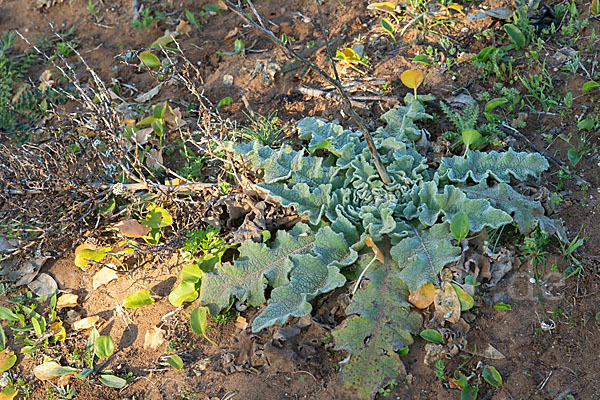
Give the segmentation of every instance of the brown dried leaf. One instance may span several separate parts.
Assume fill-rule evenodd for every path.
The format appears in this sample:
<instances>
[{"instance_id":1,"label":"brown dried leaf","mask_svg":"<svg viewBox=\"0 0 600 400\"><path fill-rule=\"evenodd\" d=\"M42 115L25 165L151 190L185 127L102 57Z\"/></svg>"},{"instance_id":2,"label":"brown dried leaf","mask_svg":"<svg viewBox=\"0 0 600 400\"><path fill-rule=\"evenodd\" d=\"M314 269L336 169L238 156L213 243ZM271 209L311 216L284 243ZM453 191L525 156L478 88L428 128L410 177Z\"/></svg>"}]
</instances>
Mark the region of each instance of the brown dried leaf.
<instances>
[{"instance_id":1,"label":"brown dried leaf","mask_svg":"<svg viewBox=\"0 0 600 400\"><path fill-rule=\"evenodd\" d=\"M92 285L93 290L97 290L100 286L105 285L112 281L117 279L118 277L117 273L112 269L107 267L103 267L94 275Z\"/></svg>"},{"instance_id":2,"label":"brown dried leaf","mask_svg":"<svg viewBox=\"0 0 600 400\"><path fill-rule=\"evenodd\" d=\"M237 35L239 31L237 27L228 32L225 36L224 40L229 40L237 36Z\"/></svg>"},{"instance_id":3,"label":"brown dried leaf","mask_svg":"<svg viewBox=\"0 0 600 400\"><path fill-rule=\"evenodd\" d=\"M434 301L436 290L432 283L428 282L419 289L417 290L409 290L409 296L408 301L417 308L422 309L429 307Z\"/></svg>"},{"instance_id":4,"label":"brown dried leaf","mask_svg":"<svg viewBox=\"0 0 600 400\"><path fill-rule=\"evenodd\" d=\"M152 349L153 351L157 350L159 346L163 344L165 340L164 339L166 332L158 327L154 327L146 331L144 342L144 347Z\"/></svg>"},{"instance_id":5,"label":"brown dried leaf","mask_svg":"<svg viewBox=\"0 0 600 400\"><path fill-rule=\"evenodd\" d=\"M34 375L37 379L43 380L47 380L55 378L59 378L57 377L48 377L48 373L53 370L57 368L61 367L61 365L53 361L49 361L34 367L33 371Z\"/></svg>"},{"instance_id":6,"label":"brown dried leaf","mask_svg":"<svg viewBox=\"0 0 600 400\"><path fill-rule=\"evenodd\" d=\"M73 294L64 294L58 298L56 306L58 308L68 308L77 306L78 296L79 295Z\"/></svg>"},{"instance_id":7,"label":"brown dried leaf","mask_svg":"<svg viewBox=\"0 0 600 400\"><path fill-rule=\"evenodd\" d=\"M384 254L383 253L373 241L371 237L367 237L365 241L365 244L371 248L373 250L378 261L384 264L385 262Z\"/></svg>"},{"instance_id":8,"label":"brown dried leaf","mask_svg":"<svg viewBox=\"0 0 600 400\"><path fill-rule=\"evenodd\" d=\"M192 29L191 27L185 20L181 19L179 22L178 26L176 28L176 32L178 32L180 34L188 34L190 33Z\"/></svg>"},{"instance_id":9,"label":"brown dried leaf","mask_svg":"<svg viewBox=\"0 0 600 400\"><path fill-rule=\"evenodd\" d=\"M237 329L244 330L248 327L248 324L246 318L240 316L238 317L237 317L235 325Z\"/></svg>"},{"instance_id":10,"label":"brown dried leaf","mask_svg":"<svg viewBox=\"0 0 600 400\"><path fill-rule=\"evenodd\" d=\"M72 328L75 330L81 330L93 328L100 320L100 316L93 316L91 317L87 317L73 323Z\"/></svg>"},{"instance_id":11,"label":"brown dried leaf","mask_svg":"<svg viewBox=\"0 0 600 400\"><path fill-rule=\"evenodd\" d=\"M118 229L121 234L126 237L135 238L139 238L147 236L152 229L144 225L133 219L126 219L115 224L113 227L114 228Z\"/></svg>"},{"instance_id":12,"label":"brown dried leaf","mask_svg":"<svg viewBox=\"0 0 600 400\"><path fill-rule=\"evenodd\" d=\"M163 164L164 160L163 162L162 150L158 150L153 148L149 150L149 155L146 159L146 164L147 166L153 168L160 169L162 168L161 164Z\"/></svg>"},{"instance_id":13,"label":"brown dried leaf","mask_svg":"<svg viewBox=\"0 0 600 400\"><path fill-rule=\"evenodd\" d=\"M460 318L460 302L455 290L454 289L451 284L446 282L443 287L443 289L437 289L436 291L434 300L436 312L440 316L447 321L453 324L458 322Z\"/></svg>"}]
</instances>

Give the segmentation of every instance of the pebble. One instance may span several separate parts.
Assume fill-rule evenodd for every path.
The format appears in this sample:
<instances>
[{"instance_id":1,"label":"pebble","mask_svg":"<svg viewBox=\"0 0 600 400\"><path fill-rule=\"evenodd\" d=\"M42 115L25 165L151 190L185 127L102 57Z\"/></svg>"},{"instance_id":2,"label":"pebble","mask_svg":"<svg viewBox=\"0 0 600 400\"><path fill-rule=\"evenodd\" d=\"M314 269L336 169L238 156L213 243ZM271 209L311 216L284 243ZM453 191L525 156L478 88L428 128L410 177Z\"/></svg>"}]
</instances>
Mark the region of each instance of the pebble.
<instances>
[{"instance_id":1,"label":"pebble","mask_svg":"<svg viewBox=\"0 0 600 400\"><path fill-rule=\"evenodd\" d=\"M529 279L529 281L531 284L535 284L536 283L536 279L532 277L532 278Z\"/></svg>"},{"instance_id":2,"label":"pebble","mask_svg":"<svg viewBox=\"0 0 600 400\"><path fill-rule=\"evenodd\" d=\"M228 74L223 76L223 86L226 87L230 87L233 85L234 79L232 75L231 75Z\"/></svg>"}]
</instances>

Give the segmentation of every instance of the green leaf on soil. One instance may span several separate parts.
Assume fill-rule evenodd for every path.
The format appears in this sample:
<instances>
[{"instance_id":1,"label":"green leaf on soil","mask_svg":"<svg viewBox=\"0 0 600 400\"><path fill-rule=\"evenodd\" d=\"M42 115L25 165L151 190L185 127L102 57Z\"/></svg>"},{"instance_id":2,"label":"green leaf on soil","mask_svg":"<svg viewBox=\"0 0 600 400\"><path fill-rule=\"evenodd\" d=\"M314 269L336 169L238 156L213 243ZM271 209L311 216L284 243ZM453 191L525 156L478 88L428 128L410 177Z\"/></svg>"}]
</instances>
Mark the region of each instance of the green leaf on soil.
<instances>
[{"instance_id":1,"label":"green leaf on soil","mask_svg":"<svg viewBox=\"0 0 600 400\"><path fill-rule=\"evenodd\" d=\"M169 212L160 206L156 206L149 211L144 220L140 221L143 224L153 229L161 228L172 225L173 219Z\"/></svg>"},{"instance_id":2,"label":"green leaf on soil","mask_svg":"<svg viewBox=\"0 0 600 400\"><path fill-rule=\"evenodd\" d=\"M174 288L171 292L168 297L169 302L175 307L179 307L185 302L191 302L197 299L199 294L194 283L192 282L182 282L181 284Z\"/></svg>"},{"instance_id":3,"label":"green leaf on soil","mask_svg":"<svg viewBox=\"0 0 600 400\"><path fill-rule=\"evenodd\" d=\"M0 351L5 349L6 345L6 337L2 326L0 324Z\"/></svg>"},{"instance_id":4,"label":"green leaf on soil","mask_svg":"<svg viewBox=\"0 0 600 400\"><path fill-rule=\"evenodd\" d=\"M123 302L123 306L129 308L140 308L154 303L154 300L151 298L149 290L143 289L138 291L126 297Z\"/></svg>"},{"instance_id":5,"label":"green leaf on soil","mask_svg":"<svg viewBox=\"0 0 600 400\"><path fill-rule=\"evenodd\" d=\"M107 386L115 388L123 388L127 383L125 379L113 375L107 374L103 374L105 375L100 375L98 379L102 383Z\"/></svg>"},{"instance_id":6,"label":"green leaf on soil","mask_svg":"<svg viewBox=\"0 0 600 400\"><path fill-rule=\"evenodd\" d=\"M161 66L161 62L159 58L155 55L152 53L148 51L144 51L140 53L138 57L140 58L141 62L141 66L143 66L151 68L159 67Z\"/></svg>"},{"instance_id":7,"label":"green leaf on soil","mask_svg":"<svg viewBox=\"0 0 600 400\"><path fill-rule=\"evenodd\" d=\"M419 334L422 338L426 340L437 344L441 344L443 341L441 334L436 330L432 329L426 329L419 333Z\"/></svg>"},{"instance_id":8,"label":"green leaf on soil","mask_svg":"<svg viewBox=\"0 0 600 400\"><path fill-rule=\"evenodd\" d=\"M110 250L110 246L105 246L94 250L92 249L82 249L76 254L74 262L77 267L83 268L89 264L100 261L107 255Z\"/></svg>"},{"instance_id":9,"label":"green leaf on soil","mask_svg":"<svg viewBox=\"0 0 600 400\"><path fill-rule=\"evenodd\" d=\"M221 99L217 105L217 109L219 109L222 107L224 107L232 104L233 103L233 99L230 97L225 97Z\"/></svg>"},{"instance_id":10,"label":"green leaf on soil","mask_svg":"<svg viewBox=\"0 0 600 400\"><path fill-rule=\"evenodd\" d=\"M182 370L183 368L183 360L177 355L172 355L167 358L167 360L168 364L173 367L179 370Z\"/></svg>"},{"instance_id":11,"label":"green leaf on soil","mask_svg":"<svg viewBox=\"0 0 600 400\"><path fill-rule=\"evenodd\" d=\"M201 335L211 343L216 346L216 343L207 337L205 333L208 325L208 317L209 311L207 307L200 307L193 310L190 317L191 322L191 326L193 330L197 335Z\"/></svg>"},{"instance_id":12,"label":"green leaf on soil","mask_svg":"<svg viewBox=\"0 0 600 400\"><path fill-rule=\"evenodd\" d=\"M472 308L474 304L474 299L461 287L457 284L453 283L451 283L452 286L456 292L459 300L460 304L461 311L466 311Z\"/></svg>"},{"instance_id":13,"label":"green leaf on soil","mask_svg":"<svg viewBox=\"0 0 600 400\"><path fill-rule=\"evenodd\" d=\"M502 378L500 374L496 369L495 367L491 366L487 366L485 367L484 367L482 375L485 381L491 385L495 387L499 387L502 386Z\"/></svg>"},{"instance_id":14,"label":"green leaf on soil","mask_svg":"<svg viewBox=\"0 0 600 400\"><path fill-rule=\"evenodd\" d=\"M109 357L114 351L114 342L111 336L99 336L96 340L94 344L94 349L96 357L97 355L101 359L105 359Z\"/></svg>"},{"instance_id":15,"label":"green leaf on soil","mask_svg":"<svg viewBox=\"0 0 600 400\"><path fill-rule=\"evenodd\" d=\"M599 83L595 81L589 81L582 86L582 92L586 93L591 91L594 88L600 86L600 83Z\"/></svg>"},{"instance_id":16,"label":"green leaf on soil","mask_svg":"<svg viewBox=\"0 0 600 400\"><path fill-rule=\"evenodd\" d=\"M430 61L429 57L423 54L419 54L414 57L412 61L414 62L418 62L426 66L430 64L431 61Z\"/></svg>"},{"instance_id":17,"label":"green leaf on soil","mask_svg":"<svg viewBox=\"0 0 600 400\"><path fill-rule=\"evenodd\" d=\"M502 302L499 302L495 304L494 307L496 310L506 311L510 311L512 308L510 304L506 304Z\"/></svg>"}]
</instances>

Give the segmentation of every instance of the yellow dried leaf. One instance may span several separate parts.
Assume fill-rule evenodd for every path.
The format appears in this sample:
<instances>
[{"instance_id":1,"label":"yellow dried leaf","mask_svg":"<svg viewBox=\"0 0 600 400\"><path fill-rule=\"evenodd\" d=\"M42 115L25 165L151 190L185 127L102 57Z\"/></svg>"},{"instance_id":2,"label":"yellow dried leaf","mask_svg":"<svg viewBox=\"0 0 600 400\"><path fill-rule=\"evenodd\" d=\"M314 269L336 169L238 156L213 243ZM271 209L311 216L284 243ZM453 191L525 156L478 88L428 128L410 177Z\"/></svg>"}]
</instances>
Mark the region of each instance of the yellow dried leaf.
<instances>
[{"instance_id":1,"label":"yellow dried leaf","mask_svg":"<svg viewBox=\"0 0 600 400\"><path fill-rule=\"evenodd\" d=\"M443 290L437 288L434 299L436 314L450 323L457 323L460 318L461 310L460 302L456 292L450 283L446 282L443 287Z\"/></svg>"},{"instance_id":2,"label":"yellow dried leaf","mask_svg":"<svg viewBox=\"0 0 600 400\"><path fill-rule=\"evenodd\" d=\"M157 350L159 346L164 343L164 339L166 332L158 327L154 327L148 330L147 330L145 335L144 342L144 347L149 348L153 350Z\"/></svg>"},{"instance_id":3,"label":"yellow dried leaf","mask_svg":"<svg viewBox=\"0 0 600 400\"><path fill-rule=\"evenodd\" d=\"M382 11L390 13L395 13L395 4L391 2L380 2L376 3L368 4L367 9Z\"/></svg>"},{"instance_id":4,"label":"yellow dried leaf","mask_svg":"<svg viewBox=\"0 0 600 400\"><path fill-rule=\"evenodd\" d=\"M112 281L117 279L118 277L117 273L112 269L107 267L103 267L93 276L93 280L92 285L93 290L97 290L100 286L105 285Z\"/></svg>"},{"instance_id":5,"label":"yellow dried leaf","mask_svg":"<svg viewBox=\"0 0 600 400\"><path fill-rule=\"evenodd\" d=\"M53 336L59 341L64 341L66 338L66 331L61 320L56 321L50 325L50 329L54 334Z\"/></svg>"},{"instance_id":6,"label":"yellow dried leaf","mask_svg":"<svg viewBox=\"0 0 600 400\"><path fill-rule=\"evenodd\" d=\"M429 307L434 301L436 290L433 284L428 282L419 289L417 290L409 290L409 296L408 301L416 307L422 309Z\"/></svg>"},{"instance_id":7,"label":"yellow dried leaf","mask_svg":"<svg viewBox=\"0 0 600 400\"><path fill-rule=\"evenodd\" d=\"M71 375L63 375L62 377L61 375L56 383L56 385L60 387L65 386L69 384L71 380Z\"/></svg>"},{"instance_id":8,"label":"yellow dried leaf","mask_svg":"<svg viewBox=\"0 0 600 400\"><path fill-rule=\"evenodd\" d=\"M371 248L373 250L378 261L382 263L382 264L385 263L385 258L383 253L373 241L371 237L367 237L365 241L365 244Z\"/></svg>"},{"instance_id":9,"label":"yellow dried leaf","mask_svg":"<svg viewBox=\"0 0 600 400\"><path fill-rule=\"evenodd\" d=\"M0 351L0 373L2 373L10 369L15 363L17 359L17 357L15 356L13 351L9 348L5 348L4 350Z\"/></svg>"},{"instance_id":10,"label":"yellow dried leaf","mask_svg":"<svg viewBox=\"0 0 600 400\"><path fill-rule=\"evenodd\" d=\"M72 328L75 330L81 330L88 329L92 328L99 322L100 318L99 316L94 316L90 317L84 318L73 323Z\"/></svg>"},{"instance_id":11,"label":"yellow dried leaf","mask_svg":"<svg viewBox=\"0 0 600 400\"><path fill-rule=\"evenodd\" d=\"M401 80L406 87L413 89L415 89L419 87L423 81L425 76L423 72L419 70L410 69L405 71L401 75Z\"/></svg>"},{"instance_id":12,"label":"yellow dried leaf","mask_svg":"<svg viewBox=\"0 0 600 400\"><path fill-rule=\"evenodd\" d=\"M244 330L248 327L248 324L246 318L240 316L238 317L237 317L235 325L237 329Z\"/></svg>"},{"instance_id":13,"label":"yellow dried leaf","mask_svg":"<svg viewBox=\"0 0 600 400\"><path fill-rule=\"evenodd\" d=\"M57 368L61 367L61 365L53 361L49 361L34 367L33 371L34 375L37 379L43 380L47 380L55 378L59 378L57 377L48 377L48 373L53 370Z\"/></svg>"},{"instance_id":14,"label":"yellow dried leaf","mask_svg":"<svg viewBox=\"0 0 600 400\"><path fill-rule=\"evenodd\" d=\"M19 392L13 385L7 385L0 393L0 400L11 400L15 398Z\"/></svg>"},{"instance_id":15,"label":"yellow dried leaf","mask_svg":"<svg viewBox=\"0 0 600 400\"><path fill-rule=\"evenodd\" d=\"M228 8L224 1L222 0L218 0L217 4L220 10L227 10Z\"/></svg>"},{"instance_id":16,"label":"yellow dried leaf","mask_svg":"<svg viewBox=\"0 0 600 400\"><path fill-rule=\"evenodd\" d=\"M113 227L117 229L123 236L128 237L135 238L139 238L147 236L151 229L144 225L133 219L126 219L115 224Z\"/></svg>"},{"instance_id":17,"label":"yellow dried leaf","mask_svg":"<svg viewBox=\"0 0 600 400\"><path fill-rule=\"evenodd\" d=\"M56 305L57 308L66 308L73 307L77 306L78 296L79 295L73 294L62 294L58 299Z\"/></svg>"},{"instance_id":18,"label":"yellow dried leaf","mask_svg":"<svg viewBox=\"0 0 600 400\"><path fill-rule=\"evenodd\" d=\"M181 19L179 22L178 26L176 27L176 31L180 34L188 34L190 33L192 29L190 25L185 20Z\"/></svg>"},{"instance_id":19,"label":"yellow dried leaf","mask_svg":"<svg viewBox=\"0 0 600 400\"><path fill-rule=\"evenodd\" d=\"M465 7L456 3L453 3L446 6L449 9L451 9L456 11L463 15L465 15L463 11Z\"/></svg>"}]
</instances>

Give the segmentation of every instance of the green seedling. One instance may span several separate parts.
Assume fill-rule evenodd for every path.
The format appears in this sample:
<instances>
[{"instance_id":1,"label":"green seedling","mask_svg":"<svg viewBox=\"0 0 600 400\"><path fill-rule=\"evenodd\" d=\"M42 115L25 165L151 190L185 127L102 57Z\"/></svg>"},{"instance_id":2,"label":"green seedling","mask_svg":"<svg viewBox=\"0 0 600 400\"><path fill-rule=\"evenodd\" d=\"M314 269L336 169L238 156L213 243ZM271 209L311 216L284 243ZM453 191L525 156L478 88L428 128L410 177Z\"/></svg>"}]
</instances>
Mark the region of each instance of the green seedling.
<instances>
[{"instance_id":1,"label":"green seedling","mask_svg":"<svg viewBox=\"0 0 600 400\"><path fill-rule=\"evenodd\" d=\"M474 149L482 143L482 138L481 134L477 131L473 129L464 129L462 132L462 141L465 147L465 151L462 157L466 157L467 153L470 149Z\"/></svg>"},{"instance_id":2,"label":"green seedling","mask_svg":"<svg viewBox=\"0 0 600 400\"><path fill-rule=\"evenodd\" d=\"M435 364L435 369L434 373L439 382L442 382L446 380L445 373L445 366L442 360L438 360Z\"/></svg>"},{"instance_id":3,"label":"green seedling","mask_svg":"<svg viewBox=\"0 0 600 400\"><path fill-rule=\"evenodd\" d=\"M587 93L591 91L593 89L599 86L600 86L600 83L599 83L595 81L588 81L583 85L581 90L582 90L583 93Z\"/></svg>"},{"instance_id":4,"label":"green seedling","mask_svg":"<svg viewBox=\"0 0 600 400\"><path fill-rule=\"evenodd\" d=\"M131 24L135 29L140 30L148 28L154 21L163 20L167 18L162 12L158 12L152 16L150 8L145 8L140 11L139 20L131 20Z\"/></svg>"},{"instance_id":5,"label":"green seedling","mask_svg":"<svg viewBox=\"0 0 600 400\"><path fill-rule=\"evenodd\" d=\"M253 117L247 115L250 121L249 125L243 127L241 132L242 134L242 138L246 140L257 140L265 146L275 146L282 140L285 133L285 125L281 124L276 111L265 116L255 113Z\"/></svg>"},{"instance_id":6,"label":"green seedling","mask_svg":"<svg viewBox=\"0 0 600 400\"><path fill-rule=\"evenodd\" d=\"M396 41L396 37L395 39L394 32L395 28L393 24L388 20L386 18L382 18L380 22L383 28L392 38L395 43Z\"/></svg>"},{"instance_id":7,"label":"green seedling","mask_svg":"<svg viewBox=\"0 0 600 400\"><path fill-rule=\"evenodd\" d=\"M501 302L499 302L494 305L494 309L499 310L506 311L510 311L512 308L510 304L508 304Z\"/></svg>"},{"instance_id":8,"label":"green seedling","mask_svg":"<svg viewBox=\"0 0 600 400\"><path fill-rule=\"evenodd\" d=\"M206 336L206 330L208 326L208 316L209 312L207 307L200 307L193 310L190 317L191 325L192 329L197 335L201 335L212 344L217 347L216 343Z\"/></svg>"},{"instance_id":9,"label":"green seedling","mask_svg":"<svg viewBox=\"0 0 600 400\"><path fill-rule=\"evenodd\" d=\"M468 213L467 215L465 212L459 212L452 217L450 229L453 236L457 241L458 239L458 244L467 237L470 229Z\"/></svg>"},{"instance_id":10,"label":"green seedling","mask_svg":"<svg viewBox=\"0 0 600 400\"><path fill-rule=\"evenodd\" d=\"M234 43L234 51L232 52L223 52L217 51L216 54L226 56L236 55L240 54L241 55L245 55L245 51L248 50L252 49L255 45L257 41L255 39L254 41L250 46L246 47L244 42L240 39L236 39Z\"/></svg>"},{"instance_id":11,"label":"green seedling","mask_svg":"<svg viewBox=\"0 0 600 400\"><path fill-rule=\"evenodd\" d=\"M233 99L230 97L225 97L221 99L217 105L217 109L230 105L233 103Z\"/></svg>"},{"instance_id":12,"label":"green seedling","mask_svg":"<svg viewBox=\"0 0 600 400\"><path fill-rule=\"evenodd\" d=\"M333 59L341 62L353 69L361 74L367 73L358 67L360 65L368 67L368 64L362 60L360 56L351 48L347 48L342 51L337 50L336 55Z\"/></svg>"},{"instance_id":13,"label":"green seedling","mask_svg":"<svg viewBox=\"0 0 600 400\"><path fill-rule=\"evenodd\" d=\"M127 308L140 308L154 303L154 299L152 299L149 290L143 289L138 291L126 297L123 302L123 306Z\"/></svg>"}]
</instances>

